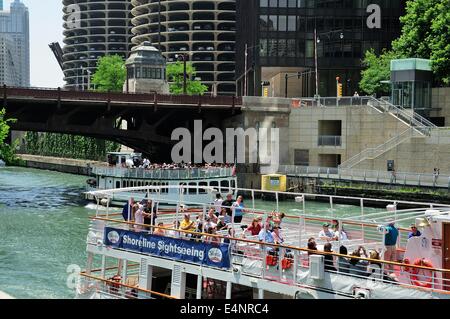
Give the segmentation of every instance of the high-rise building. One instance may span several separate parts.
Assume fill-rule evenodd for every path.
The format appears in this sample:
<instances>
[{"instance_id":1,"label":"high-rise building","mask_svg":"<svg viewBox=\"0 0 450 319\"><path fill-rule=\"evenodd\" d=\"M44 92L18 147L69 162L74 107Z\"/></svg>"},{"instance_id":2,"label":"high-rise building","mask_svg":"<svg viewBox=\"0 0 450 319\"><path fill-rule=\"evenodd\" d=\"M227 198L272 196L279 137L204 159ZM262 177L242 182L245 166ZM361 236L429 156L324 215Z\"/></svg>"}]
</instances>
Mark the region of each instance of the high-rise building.
<instances>
[{"instance_id":1,"label":"high-rise building","mask_svg":"<svg viewBox=\"0 0 450 319\"><path fill-rule=\"evenodd\" d=\"M0 11L0 84L5 85L26 87L30 86L30 56L29 33L29 17L28 8L19 0L15 0L11 3L9 11ZM3 1L0 1L0 8L3 9Z\"/></svg>"},{"instance_id":2,"label":"high-rise building","mask_svg":"<svg viewBox=\"0 0 450 319\"><path fill-rule=\"evenodd\" d=\"M77 90L82 90L87 88L89 82L87 78L94 74L97 66L97 62L100 57L107 55L119 55L126 59L131 47L131 4L129 0L63 0L64 26L63 69L67 88Z\"/></svg>"},{"instance_id":3,"label":"high-rise building","mask_svg":"<svg viewBox=\"0 0 450 319\"><path fill-rule=\"evenodd\" d=\"M134 26L132 30L134 36L132 40L134 44L140 44L145 41L149 41L163 53L169 63L174 62L181 57L186 56L187 60L191 61L197 72L196 76L209 88L209 93L220 95L235 95L235 20L236 0L204 0L200 1L158 0L132 0L133 8L132 12L133 16L132 22Z\"/></svg>"},{"instance_id":4,"label":"high-rise building","mask_svg":"<svg viewBox=\"0 0 450 319\"><path fill-rule=\"evenodd\" d=\"M283 96L287 95L291 97L312 96L318 93L322 96L336 96L338 91L337 78L339 79L344 95L353 95L358 89L363 58L366 51L372 48L378 53L384 48L390 48L392 40L399 36L401 30L399 17L404 14L406 0L374 1L319 0L237 0L237 12L236 75L239 94L256 95ZM319 76L314 73L317 67Z\"/></svg>"}]
</instances>

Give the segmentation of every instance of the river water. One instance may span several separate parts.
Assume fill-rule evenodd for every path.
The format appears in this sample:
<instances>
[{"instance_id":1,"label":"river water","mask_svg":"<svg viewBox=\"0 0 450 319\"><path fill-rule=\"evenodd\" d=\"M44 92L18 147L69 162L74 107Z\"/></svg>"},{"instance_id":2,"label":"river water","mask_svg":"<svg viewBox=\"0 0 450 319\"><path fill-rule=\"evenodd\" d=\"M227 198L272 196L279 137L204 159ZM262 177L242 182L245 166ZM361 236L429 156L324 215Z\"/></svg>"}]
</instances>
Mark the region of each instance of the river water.
<instances>
[{"instance_id":1,"label":"river water","mask_svg":"<svg viewBox=\"0 0 450 319\"><path fill-rule=\"evenodd\" d=\"M82 200L81 194L87 177L33 169L9 167L0 169L0 290L18 298L74 298L74 291L68 288L66 282L68 276L67 269L68 265L78 265L83 269L86 263L85 242L89 221L88 216L95 213L95 206ZM328 216L332 214L328 204L322 203L307 202L307 213ZM347 205L334 205L334 213L338 216L347 216L360 213L359 207ZM289 203L281 203L279 209L289 214L295 214L302 208L291 200ZM257 207L270 210L274 208L272 203L257 201ZM368 213L374 209L366 208Z\"/></svg>"}]
</instances>

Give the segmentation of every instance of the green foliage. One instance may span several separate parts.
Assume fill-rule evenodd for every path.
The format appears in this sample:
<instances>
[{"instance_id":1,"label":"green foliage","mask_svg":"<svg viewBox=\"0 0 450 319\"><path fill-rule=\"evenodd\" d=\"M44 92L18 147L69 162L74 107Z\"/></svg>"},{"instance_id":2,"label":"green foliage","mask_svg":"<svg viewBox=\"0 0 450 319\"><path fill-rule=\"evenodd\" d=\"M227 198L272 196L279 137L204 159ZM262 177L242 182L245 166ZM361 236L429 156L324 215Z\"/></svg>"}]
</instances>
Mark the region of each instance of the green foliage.
<instances>
[{"instance_id":1,"label":"green foliage","mask_svg":"<svg viewBox=\"0 0 450 319\"><path fill-rule=\"evenodd\" d=\"M16 142L11 145L5 144L5 140L9 133L10 128L10 124L16 121L13 119L5 119L6 110L4 108L0 110L0 158L8 165L15 165L18 160L15 154L16 149L18 144Z\"/></svg>"},{"instance_id":2,"label":"green foliage","mask_svg":"<svg viewBox=\"0 0 450 319\"><path fill-rule=\"evenodd\" d=\"M408 57L431 59L436 81L440 84L450 85L450 1L446 0L409 0L407 4L405 16L401 17L402 27L402 33L400 37L393 42L393 49L397 54Z\"/></svg>"},{"instance_id":3,"label":"green foliage","mask_svg":"<svg viewBox=\"0 0 450 319\"><path fill-rule=\"evenodd\" d=\"M124 61L121 56L117 55L110 55L99 58L97 65L97 70L93 76L92 83L96 85L96 90L104 92L108 91L115 92L121 92L123 89L123 85L126 79L126 70Z\"/></svg>"},{"instance_id":4,"label":"green foliage","mask_svg":"<svg viewBox=\"0 0 450 319\"><path fill-rule=\"evenodd\" d=\"M77 136L65 134L45 133L27 132L24 139L24 152L35 155L50 156L66 158L72 158L104 161L106 157L106 153L120 150L120 145L116 143L99 139L90 138L81 136Z\"/></svg>"},{"instance_id":5,"label":"green foliage","mask_svg":"<svg viewBox=\"0 0 450 319\"><path fill-rule=\"evenodd\" d=\"M388 51L384 50L380 56L377 56L374 50L370 49L371 50L366 51L365 57L363 61L363 65L365 68L361 73L362 78L359 84L362 91L369 95L375 94L380 95L385 95L389 93L390 88L389 84L381 83L382 81L386 81L390 79L390 64L391 60L399 57L396 53L392 51Z\"/></svg>"},{"instance_id":6,"label":"green foliage","mask_svg":"<svg viewBox=\"0 0 450 319\"><path fill-rule=\"evenodd\" d=\"M170 93L177 95L183 94L184 66L182 62L178 61L175 63L167 65L166 72L168 80L172 82L170 86ZM186 62L187 86L187 95L202 95L208 90L207 86L196 80L192 80L196 75L196 71L191 62Z\"/></svg>"}]
</instances>

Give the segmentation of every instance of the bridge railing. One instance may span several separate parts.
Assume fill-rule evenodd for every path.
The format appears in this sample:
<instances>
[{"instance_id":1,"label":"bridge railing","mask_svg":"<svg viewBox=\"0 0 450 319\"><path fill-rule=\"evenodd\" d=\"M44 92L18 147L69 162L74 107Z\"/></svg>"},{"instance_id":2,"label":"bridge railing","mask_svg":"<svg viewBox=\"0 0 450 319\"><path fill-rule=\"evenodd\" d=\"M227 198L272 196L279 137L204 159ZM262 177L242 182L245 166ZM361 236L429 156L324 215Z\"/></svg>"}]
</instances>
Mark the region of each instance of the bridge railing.
<instances>
[{"instance_id":1,"label":"bridge railing","mask_svg":"<svg viewBox=\"0 0 450 319\"><path fill-rule=\"evenodd\" d=\"M446 188L450 188L450 175L427 173L399 172L392 172L372 170L336 168L300 166L290 165L281 165L278 172L288 175L302 177L308 177L328 179L366 182L397 185L420 186Z\"/></svg>"},{"instance_id":2,"label":"bridge railing","mask_svg":"<svg viewBox=\"0 0 450 319\"><path fill-rule=\"evenodd\" d=\"M202 168L180 169L155 169L133 168L109 167L103 167L96 166L92 167L92 174L107 176L123 178L151 179L174 180L194 179L231 177L233 168Z\"/></svg>"},{"instance_id":3,"label":"bridge railing","mask_svg":"<svg viewBox=\"0 0 450 319\"><path fill-rule=\"evenodd\" d=\"M198 95L194 96L184 95L168 95L152 93L124 93L106 92L76 91L66 90L59 88L29 88L4 86L0 89L3 97L21 97L49 99L57 99L101 101L108 102L110 101L151 103L155 104L162 103L193 105L199 106L203 105L228 106L242 105L242 98L233 96L202 96Z\"/></svg>"}]
</instances>

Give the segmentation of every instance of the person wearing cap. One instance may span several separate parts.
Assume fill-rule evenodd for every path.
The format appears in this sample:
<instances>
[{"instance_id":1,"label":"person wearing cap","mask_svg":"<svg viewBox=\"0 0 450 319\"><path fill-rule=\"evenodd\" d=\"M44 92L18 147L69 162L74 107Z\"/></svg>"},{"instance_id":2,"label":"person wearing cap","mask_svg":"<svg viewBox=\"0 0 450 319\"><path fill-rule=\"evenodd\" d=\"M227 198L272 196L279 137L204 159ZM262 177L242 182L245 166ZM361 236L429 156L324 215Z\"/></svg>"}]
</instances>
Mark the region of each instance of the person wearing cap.
<instances>
[{"instance_id":1,"label":"person wearing cap","mask_svg":"<svg viewBox=\"0 0 450 319\"><path fill-rule=\"evenodd\" d=\"M391 220L387 226L386 227L386 231L385 238L384 242L385 246L384 260L389 261L396 262L397 260L397 241L399 233L398 229L395 226L395 221ZM387 270L393 269L392 265L387 264L386 266Z\"/></svg>"},{"instance_id":2,"label":"person wearing cap","mask_svg":"<svg viewBox=\"0 0 450 319\"><path fill-rule=\"evenodd\" d=\"M411 224L410 229L411 227L411 232L409 232L408 236L408 240L409 239L413 237L420 237L421 235L421 233L417 228L415 224Z\"/></svg>"},{"instance_id":3,"label":"person wearing cap","mask_svg":"<svg viewBox=\"0 0 450 319\"><path fill-rule=\"evenodd\" d=\"M218 218L218 222L216 227L218 231L222 230L227 229L227 223L225 221L225 217L223 216L219 216Z\"/></svg>"},{"instance_id":4,"label":"person wearing cap","mask_svg":"<svg viewBox=\"0 0 450 319\"><path fill-rule=\"evenodd\" d=\"M331 241L336 239L335 234L334 232L333 232L329 229L330 225L328 222L322 224L323 229L320 231L318 236L320 240Z\"/></svg>"},{"instance_id":5,"label":"person wearing cap","mask_svg":"<svg viewBox=\"0 0 450 319\"><path fill-rule=\"evenodd\" d=\"M222 208L223 206L226 210L228 216L232 216L232 212L231 207L233 205L233 201L232 194L230 193L226 195L226 199L222 201Z\"/></svg>"}]
</instances>

